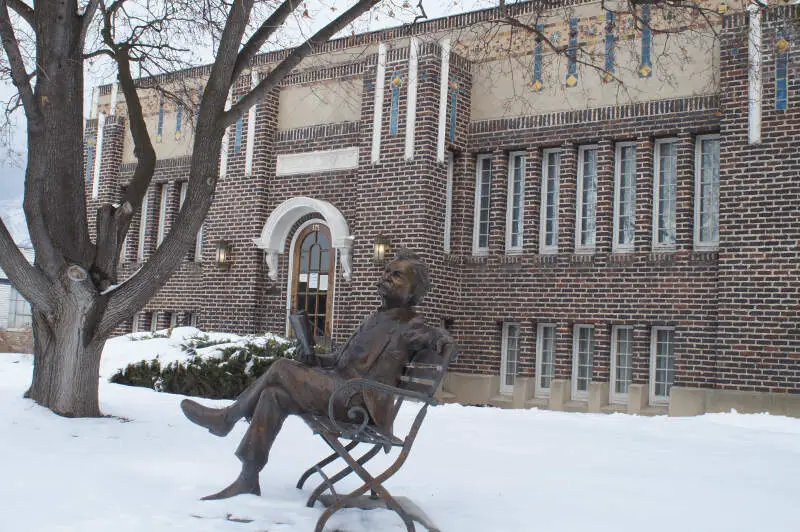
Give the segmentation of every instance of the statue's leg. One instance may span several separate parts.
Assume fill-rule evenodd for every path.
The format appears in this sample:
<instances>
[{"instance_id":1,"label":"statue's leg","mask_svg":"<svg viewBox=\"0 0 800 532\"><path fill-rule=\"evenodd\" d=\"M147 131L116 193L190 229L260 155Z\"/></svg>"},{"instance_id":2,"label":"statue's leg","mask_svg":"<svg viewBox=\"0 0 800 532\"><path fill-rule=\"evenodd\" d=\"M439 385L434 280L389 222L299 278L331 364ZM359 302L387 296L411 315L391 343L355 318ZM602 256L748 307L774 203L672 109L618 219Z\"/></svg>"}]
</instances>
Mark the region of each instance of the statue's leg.
<instances>
[{"instance_id":1,"label":"statue's leg","mask_svg":"<svg viewBox=\"0 0 800 532\"><path fill-rule=\"evenodd\" d=\"M248 429L235 453L242 463L242 468L239 476L230 486L215 494L204 497L204 500L222 499L241 494L255 494L260 495L259 473L267 463L270 449L287 416L297 410L290 394L278 386L270 386L261 392Z\"/></svg>"},{"instance_id":2,"label":"statue's leg","mask_svg":"<svg viewBox=\"0 0 800 532\"><path fill-rule=\"evenodd\" d=\"M260 395L267 387L279 383L279 374L281 370L281 366L292 361L280 359L273 363L267 371L240 394L234 403L224 408L213 408L204 406L190 399L186 399L181 402L181 407L186 417L194 423L204 427L217 436L224 436L228 434L239 419L243 417L252 418L259 400Z\"/></svg>"}]
</instances>

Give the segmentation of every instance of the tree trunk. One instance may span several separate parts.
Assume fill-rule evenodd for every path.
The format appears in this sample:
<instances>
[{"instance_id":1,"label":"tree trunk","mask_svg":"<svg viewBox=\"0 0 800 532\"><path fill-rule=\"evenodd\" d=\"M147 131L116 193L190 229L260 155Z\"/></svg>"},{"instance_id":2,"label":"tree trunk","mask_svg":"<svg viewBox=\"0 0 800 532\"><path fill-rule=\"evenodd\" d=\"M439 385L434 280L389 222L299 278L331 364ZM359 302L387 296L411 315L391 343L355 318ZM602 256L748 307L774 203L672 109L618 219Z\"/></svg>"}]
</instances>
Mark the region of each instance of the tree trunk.
<instances>
[{"instance_id":1,"label":"tree trunk","mask_svg":"<svg viewBox=\"0 0 800 532\"><path fill-rule=\"evenodd\" d=\"M27 395L41 405L49 408L56 413L68 417L97 417L101 415L98 398L99 368L104 341L93 340L86 343L96 325L93 309L96 303L91 295L79 291L66 294L52 322L42 313L34 312L33 322L34 348L35 357L32 384Z\"/></svg>"}]
</instances>

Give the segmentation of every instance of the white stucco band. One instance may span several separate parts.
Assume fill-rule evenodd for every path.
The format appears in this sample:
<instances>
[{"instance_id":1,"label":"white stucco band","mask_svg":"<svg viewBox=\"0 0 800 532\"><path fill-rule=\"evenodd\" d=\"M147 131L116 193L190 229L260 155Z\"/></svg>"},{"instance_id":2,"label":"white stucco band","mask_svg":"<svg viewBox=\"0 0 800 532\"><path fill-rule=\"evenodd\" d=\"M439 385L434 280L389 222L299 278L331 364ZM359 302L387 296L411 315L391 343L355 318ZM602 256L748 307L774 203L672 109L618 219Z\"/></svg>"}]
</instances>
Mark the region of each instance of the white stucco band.
<instances>
[{"instance_id":1,"label":"white stucco band","mask_svg":"<svg viewBox=\"0 0 800 532\"><path fill-rule=\"evenodd\" d=\"M285 252L290 230L300 218L308 214L319 213L330 229L333 248L339 251L339 256L342 267L342 275L345 280L350 281L352 273L352 250L354 237L350 234L348 224L341 212L331 204L321 200L301 196L289 199L276 207L267 220L260 237L253 240L256 246L265 250L270 280L277 280L279 255Z\"/></svg>"}]
</instances>

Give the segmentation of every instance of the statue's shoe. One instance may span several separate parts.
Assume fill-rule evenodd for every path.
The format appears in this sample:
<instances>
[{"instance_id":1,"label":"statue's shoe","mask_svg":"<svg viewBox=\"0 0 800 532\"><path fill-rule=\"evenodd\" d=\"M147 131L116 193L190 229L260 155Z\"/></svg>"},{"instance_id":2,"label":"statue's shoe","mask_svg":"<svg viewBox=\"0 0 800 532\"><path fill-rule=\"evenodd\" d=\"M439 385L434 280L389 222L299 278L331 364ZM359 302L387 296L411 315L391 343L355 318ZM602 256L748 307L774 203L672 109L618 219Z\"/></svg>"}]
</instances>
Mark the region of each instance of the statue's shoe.
<instances>
[{"instance_id":1,"label":"statue's shoe","mask_svg":"<svg viewBox=\"0 0 800 532\"><path fill-rule=\"evenodd\" d=\"M187 418L194 423L208 429L213 434L221 437L227 435L232 429L236 422L236 418L232 420L227 408L218 409L206 407L194 401L185 398L181 403L181 408Z\"/></svg>"},{"instance_id":2,"label":"statue's shoe","mask_svg":"<svg viewBox=\"0 0 800 532\"><path fill-rule=\"evenodd\" d=\"M214 500L225 499L242 494L248 494L261 495L257 471L254 475L242 472L238 478L229 486L222 490L214 494L203 497L202 500Z\"/></svg>"}]
</instances>

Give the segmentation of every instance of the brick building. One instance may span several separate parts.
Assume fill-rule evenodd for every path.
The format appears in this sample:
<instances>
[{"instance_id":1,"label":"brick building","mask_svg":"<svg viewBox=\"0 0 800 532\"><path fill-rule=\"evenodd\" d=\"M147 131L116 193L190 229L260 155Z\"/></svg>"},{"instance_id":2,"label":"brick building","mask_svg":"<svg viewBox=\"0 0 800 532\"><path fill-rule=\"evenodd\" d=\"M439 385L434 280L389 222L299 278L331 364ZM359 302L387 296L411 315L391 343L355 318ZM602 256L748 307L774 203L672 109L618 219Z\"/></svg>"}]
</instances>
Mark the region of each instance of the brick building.
<instances>
[{"instance_id":1,"label":"brick building","mask_svg":"<svg viewBox=\"0 0 800 532\"><path fill-rule=\"evenodd\" d=\"M507 7L512 15L539 29L545 39L497 22L499 12L486 10L335 40L309 58L269 98L251 109L226 133L215 200L194 249L173 277L129 327L139 330L188 323L210 330L287 333L287 312L301 306L314 316L319 334L341 343L378 301L373 285L383 265L373 257L377 243L414 248L432 266L433 288L421 309L430 321L445 323L463 350L444 386L444 396L466 403L588 411L688 414L733 409L800 415L800 175L800 58L800 5L752 10L706 1L713 13L686 10L674 18L645 5L639 19L671 25L671 32L650 31L632 17L604 10L599 2L577 0L541 8L529 2ZM123 271L132 272L155 248L179 210L189 173L192 110L166 102L154 90L142 89L159 161L145 207L128 234ZM95 88L92 119L86 124L88 205L117 200L135 165L123 104L114 86ZM163 84L178 83L200 94L208 68L201 67L152 80ZM232 91L233 100L287 52L266 53ZM565 54L552 54L546 43L567 47Z\"/></svg>"}]
</instances>

